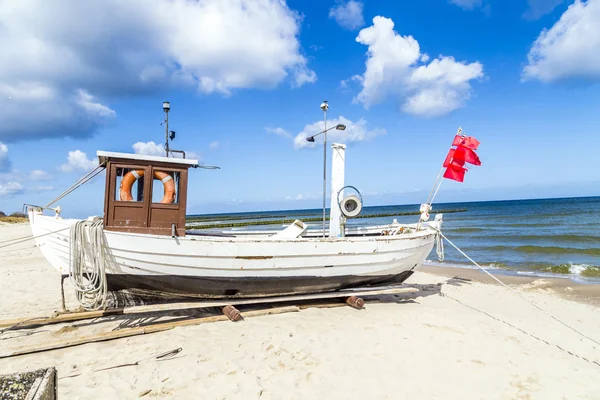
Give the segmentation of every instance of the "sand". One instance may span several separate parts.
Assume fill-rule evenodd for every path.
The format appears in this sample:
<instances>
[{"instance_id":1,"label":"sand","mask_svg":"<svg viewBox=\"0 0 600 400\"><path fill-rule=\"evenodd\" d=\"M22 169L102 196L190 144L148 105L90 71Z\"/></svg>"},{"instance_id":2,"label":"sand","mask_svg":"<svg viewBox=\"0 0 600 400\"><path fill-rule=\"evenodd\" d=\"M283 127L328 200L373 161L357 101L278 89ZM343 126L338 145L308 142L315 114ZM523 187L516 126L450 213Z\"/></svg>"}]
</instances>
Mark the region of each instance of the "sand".
<instances>
[{"instance_id":1,"label":"sand","mask_svg":"<svg viewBox=\"0 0 600 400\"><path fill-rule=\"evenodd\" d=\"M426 268L412 277L408 282L424 290L418 294L367 300L366 310L356 310L349 307L305 309L299 312L250 318L238 323L222 322L179 328L164 332L4 359L0 359L0 374L31 370L53 365L59 370L59 399L126 399L151 398L208 399L600 399L600 347L578 335L532 307L503 287L486 283L477 271ZM0 247L0 318L49 315L60 306L59 276L30 242L18 245L12 251ZM505 279L526 297L596 340L600 342L600 309L597 305L598 286L586 289L566 280ZM8 332L0 335L0 348L7 349L26 344L41 343L150 322L147 317L114 317L108 322L86 321ZM27 226L1 226L0 241L29 234ZM183 350L174 357L159 362L151 356L179 348ZM71 289L67 286L69 307L76 307ZM108 367L137 363L137 365L101 370Z\"/></svg>"}]
</instances>

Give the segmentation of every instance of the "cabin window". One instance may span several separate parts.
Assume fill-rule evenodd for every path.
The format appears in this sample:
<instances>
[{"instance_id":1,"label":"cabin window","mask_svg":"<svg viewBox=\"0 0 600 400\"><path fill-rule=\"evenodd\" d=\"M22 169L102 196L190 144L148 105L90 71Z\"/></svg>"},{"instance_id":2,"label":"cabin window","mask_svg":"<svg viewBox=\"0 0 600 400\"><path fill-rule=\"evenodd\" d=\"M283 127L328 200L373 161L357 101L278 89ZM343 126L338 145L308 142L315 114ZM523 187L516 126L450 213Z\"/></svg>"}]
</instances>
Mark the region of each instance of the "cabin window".
<instances>
[{"instance_id":1,"label":"cabin window","mask_svg":"<svg viewBox=\"0 0 600 400\"><path fill-rule=\"evenodd\" d=\"M120 201L129 201L140 202L144 201L144 169L136 168L120 168L116 168L116 181L115 200Z\"/></svg>"},{"instance_id":2,"label":"cabin window","mask_svg":"<svg viewBox=\"0 0 600 400\"><path fill-rule=\"evenodd\" d=\"M179 192L180 172L174 171L162 171L158 169L154 169L154 175L152 195L152 203L175 204L179 204Z\"/></svg>"}]
</instances>

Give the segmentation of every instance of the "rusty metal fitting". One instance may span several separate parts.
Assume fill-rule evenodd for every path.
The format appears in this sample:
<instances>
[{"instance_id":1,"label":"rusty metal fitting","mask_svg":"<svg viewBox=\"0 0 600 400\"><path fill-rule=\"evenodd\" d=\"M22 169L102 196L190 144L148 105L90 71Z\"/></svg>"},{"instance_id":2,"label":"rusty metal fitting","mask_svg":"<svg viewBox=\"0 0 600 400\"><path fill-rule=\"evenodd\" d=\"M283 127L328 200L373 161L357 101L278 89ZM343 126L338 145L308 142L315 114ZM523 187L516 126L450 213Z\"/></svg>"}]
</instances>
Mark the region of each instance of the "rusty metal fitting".
<instances>
[{"instance_id":1,"label":"rusty metal fitting","mask_svg":"<svg viewBox=\"0 0 600 400\"><path fill-rule=\"evenodd\" d=\"M232 305L228 305L222 308L222 310L223 314L227 316L231 321L236 322L240 320L242 320L242 315L239 310L232 306Z\"/></svg>"},{"instance_id":2,"label":"rusty metal fitting","mask_svg":"<svg viewBox=\"0 0 600 400\"><path fill-rule=\"evenodd\" d=\"M363 299L359 297L353 296L346 298L346 303L350 306L357 309L361 309L363 308L365 303Z\"/></svg>"}]
</instances>

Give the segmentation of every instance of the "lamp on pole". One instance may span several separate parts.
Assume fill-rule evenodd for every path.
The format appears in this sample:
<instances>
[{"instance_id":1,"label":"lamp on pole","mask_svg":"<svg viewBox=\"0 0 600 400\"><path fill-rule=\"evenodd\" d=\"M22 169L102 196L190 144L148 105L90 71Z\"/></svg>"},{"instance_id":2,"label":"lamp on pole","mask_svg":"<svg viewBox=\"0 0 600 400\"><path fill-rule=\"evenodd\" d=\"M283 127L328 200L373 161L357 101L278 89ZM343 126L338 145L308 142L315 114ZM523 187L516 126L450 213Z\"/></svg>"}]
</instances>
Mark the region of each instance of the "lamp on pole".
<instances>
[{"instance_id":1,"label":"lamp on pole","mask_svg":"<svg viewBox=\"0 0 600 400\"><path fill-rule=\"evenodd\" d=\"M315 137L321 134L325 135L324 136L324 146L323 169L323 237L325 237L326 211L326 173L327 145L327 132L332 129L341 130L345 130L346 126L343 124L338 124L335 126L330 128L311 136L305 139L309 142L315 142ZM326 114L328 107L326 100L321 106L325 114L325 128L326 128Z\"/></svg>"},{"instance_id":2,"label":"lamp on pole","mask_svg":"<svg viewBox=\"0 0 600 400\"><path fill-rule=\"evenodd\" d=\"M326 210L326 166L327 144L327 134L326 136L327 128L327 111L329 107L326 99L320 106L320 107L324 113L324 154L323 161L324 159L323 174L323 238L325 238Z\"/></svg>"},{"instance_id":3,"label":"lamp on pole","mask_svg":"<svg viewBox=\"0 0 600 400\"><path fill-rule=\"evenodd\" d=\"M170 110L170 102L163 102L163 111L164 111L166 115L165 122L166 127L165 131L166 135L165 145L166 157L170 156L169 155L169 137L168 118L168 114ZM174 137L174 133L173 131L173 135Z\"/></svg>"}]
</instances>

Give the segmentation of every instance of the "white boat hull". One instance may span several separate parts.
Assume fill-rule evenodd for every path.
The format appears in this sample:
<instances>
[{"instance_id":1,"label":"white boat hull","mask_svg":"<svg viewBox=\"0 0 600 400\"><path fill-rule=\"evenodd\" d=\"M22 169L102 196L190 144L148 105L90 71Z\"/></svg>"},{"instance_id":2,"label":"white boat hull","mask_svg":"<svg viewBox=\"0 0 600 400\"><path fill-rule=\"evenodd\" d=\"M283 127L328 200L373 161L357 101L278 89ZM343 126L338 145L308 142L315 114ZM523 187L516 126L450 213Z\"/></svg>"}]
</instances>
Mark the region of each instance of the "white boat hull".
<instances>
[{"instance_id":1,"label":"white boat hull","mask_svg":"<svg viewBox=\"0 0 600 400\"><path fill-rule=\"evenodd\" d=\"M418 232L387 236L361 236L342 238L301 237L297 239L280 239L263 235L243 235L232 237L193 235L177 237L104 231L107 257L106 271L109 290L139 289L202 297L252 297L328 291L362 285L387 282L403 282L421 264L432 250L436 231L428 226ZM32 230L41 251L53 267L66 276L69 272L69 229L77 220L45 216L33 210L29 212Z\"/></svg>"}]
</instances>

